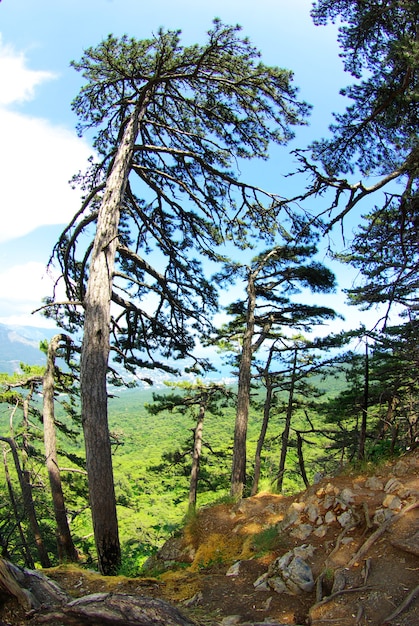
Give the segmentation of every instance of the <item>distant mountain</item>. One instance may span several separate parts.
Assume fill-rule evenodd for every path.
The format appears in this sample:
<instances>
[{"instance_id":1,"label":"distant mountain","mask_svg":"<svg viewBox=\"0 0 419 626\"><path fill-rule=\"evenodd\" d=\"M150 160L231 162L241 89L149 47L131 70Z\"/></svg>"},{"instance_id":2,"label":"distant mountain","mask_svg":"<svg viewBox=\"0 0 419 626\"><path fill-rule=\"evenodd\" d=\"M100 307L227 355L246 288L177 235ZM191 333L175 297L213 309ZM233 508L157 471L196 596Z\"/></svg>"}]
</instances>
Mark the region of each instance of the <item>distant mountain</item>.
<instances>
[{"instance_id":1,"label":"distant mountain","mask_svg":"<svg viewBox=\"0 0 419 626\"><path fill-rule=\"evenodd\" d=\"M46 359L44 354L40 351L39 346L40 342L45 339L49 339L59 332L55 329L42 328L26 326L8 326L0 323L0 371L11 374L19 369L19 364L22 362L32 365L41 365L45 364Z\"/></svg>"},{"instance_id":2,"label":"distant mountain","mask_svg":"<svg viewBox=\"0 0 419 626\"><path fill-rule=\"evenodd\" d=\"M55 329L25 326L12 326L0 324L0 372L11 374L19 370L19 366L21 362L31 365L42 365L46 364L46 358L39 348L40 342L45 339L49 340L60 331ZM165 380L177 381L181 379L165 372L146 368L138 370L135 379L140 387L148 388L148 384L142 380L151 379L156 387L162 387ZM234 380L231 376L231 368L223 364L218 354L214 351L211 356L212 363L217 367L217 371L207 376L206 380L222 380L230 385ZM134 378L116 364L112 363L113 368L121 371L123 378L128 381ZM194 376L183 374L182 379L194 380ZM173 366L180 366L180 362L172 362Z\"/></svg>"}]
</instances>

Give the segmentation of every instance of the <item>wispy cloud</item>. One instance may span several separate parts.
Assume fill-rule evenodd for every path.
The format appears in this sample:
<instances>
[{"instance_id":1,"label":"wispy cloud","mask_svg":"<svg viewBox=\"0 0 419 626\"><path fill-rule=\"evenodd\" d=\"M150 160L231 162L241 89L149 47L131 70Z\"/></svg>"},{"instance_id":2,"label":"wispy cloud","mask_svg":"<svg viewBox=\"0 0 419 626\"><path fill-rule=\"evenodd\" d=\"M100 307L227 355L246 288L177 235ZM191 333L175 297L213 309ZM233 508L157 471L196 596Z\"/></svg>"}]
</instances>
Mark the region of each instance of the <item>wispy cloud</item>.
<instances>
[{"instance_id":1,"label":"wispy cloud","mask_svg":"<svg viewBox=\"0 0 419 626\"><path fill-rule=\"evenodd\" d=\"M2 139L2 148L0 152L0 173L1 178L0 201L2 208L2 227L0 233L0 243L27 234L41 225L66 223L76 211L79 201L78 193L72 190L68 182L73 174L83 167L91 151L87 144L76 136L75 132L52 124L45 119L26 115L18 110L20 104L36 97L36 91L47 81L53 80L58 77L51 72L28 69L26 55L3 43L0 38L0 83L2 87L0 98L0 135Z\"/></svg>"}]
</instances>

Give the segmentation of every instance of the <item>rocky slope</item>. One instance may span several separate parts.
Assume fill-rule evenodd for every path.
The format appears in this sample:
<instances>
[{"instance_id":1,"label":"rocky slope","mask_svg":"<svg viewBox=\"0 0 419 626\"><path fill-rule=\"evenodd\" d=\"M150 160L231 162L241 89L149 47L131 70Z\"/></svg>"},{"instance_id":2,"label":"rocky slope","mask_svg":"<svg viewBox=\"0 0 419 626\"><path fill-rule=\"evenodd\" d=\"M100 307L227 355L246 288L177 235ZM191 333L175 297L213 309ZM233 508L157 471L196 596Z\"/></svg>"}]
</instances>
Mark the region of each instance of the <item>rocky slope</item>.
<instances>
[{"instance_id":1,"label":"rocky slope","mask_svg":"<svg viewBox=\"0 0 419 626\"><path fill-rule=\"evenodd\" d=\"M122 577L108 578L75 567L60 567L45 572L73 597L82 597L89 593L108 592L164 599L177 606L188 619L202 625L223 626L253 624L326 626L330 624L341 626L410 626L419 625L419 450L364 474L327 477L300 494L290 497L263 493L235 504L223 504L200 511L185 527L180 536L170 539L151 563L148 578L127 579ZM5 623L20 624L18 613L6 603L0 616Z\"/></svg>"}]
</instances>

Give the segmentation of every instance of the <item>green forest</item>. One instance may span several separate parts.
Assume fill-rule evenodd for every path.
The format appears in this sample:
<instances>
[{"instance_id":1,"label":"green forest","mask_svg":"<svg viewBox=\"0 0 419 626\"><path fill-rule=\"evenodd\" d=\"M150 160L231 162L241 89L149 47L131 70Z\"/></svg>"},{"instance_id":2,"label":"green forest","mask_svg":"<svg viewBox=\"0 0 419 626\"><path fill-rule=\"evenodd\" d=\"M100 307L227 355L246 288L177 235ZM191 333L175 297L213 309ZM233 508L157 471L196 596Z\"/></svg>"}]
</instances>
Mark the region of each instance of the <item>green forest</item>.
<instances>
[{"instance_id":1,"label":"green forest","mask_svg":"<svg viewBox=\"0 0 419 626\"><path fill-rule=\"evenodd\" d=\"M233 502L265 490L285 494L302 490L322 475L345 469L347 465L375 463L418 446L418 250L419 6L415 0L369 2L320 0L313 5L312 19L319 27L338 21L340 50L350 86L341 85L347 109L334 115L328 135L294 151L296 192L291 198L242 180L240 163L267 160L272 145L286 150L298 127L307 124L311 105L301 100L290 69L267 65L239 27L213 21L204 44L183 45L180 31L162 30L145 40L110 35L71 64L85 82L71 106L79 121L78 132L90 137L98 157L71 181L83 191L83 201L51 251L50 264L58 268L66 299L50 296L39 306L57 326L57 336L39 346L45 355L45 367L22 363L19 373L0 375L0 421L4 476L0 493L0 541L4 558L29 567L75 561L85 563L105 574L138 575L148 558L196 509L227 498ZM340 317L326 302L338 284L327 260L355 269L361 278L346 294L355 310L378 310L375 326L325 334L326 324ZM346 234L346 218L355 215L360 226ZM342 231L345 245L335 249L332 243L335 232ZM156 372L166 384L153 386ZM213 362L223 362L223 373L217 372Z\"/></svg>"}]
</instances>

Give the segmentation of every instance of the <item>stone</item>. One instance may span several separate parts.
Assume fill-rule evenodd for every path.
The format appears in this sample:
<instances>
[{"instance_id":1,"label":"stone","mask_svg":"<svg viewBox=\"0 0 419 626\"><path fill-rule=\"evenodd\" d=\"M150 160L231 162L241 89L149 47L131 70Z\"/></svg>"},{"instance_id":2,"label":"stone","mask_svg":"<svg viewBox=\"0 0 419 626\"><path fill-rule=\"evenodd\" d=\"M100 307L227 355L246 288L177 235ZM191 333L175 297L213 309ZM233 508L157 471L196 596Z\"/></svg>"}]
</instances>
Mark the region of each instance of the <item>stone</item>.
<instances>
[{"instance_id":1,"label":"stone","mask_svg":"<svg viewBox=\"0 0 419 626\"><path fill-rule=\"evenodd\" d=\"M290 533L292 537L300 540L304 540L310 535L313 530L313 526L309 524L300 524L294 528Z\"/></svg>"},{"instance_id":2,"label":"stone","mask_svg":"<svg viewBox=\"0 0 419 626\"><path fill-rule=\"evenodd\" d=\"M397 478L393 477L392 476L387 482L383 490L387 493L396 493L399 489L403 489L404 485Z\"/></svg>"},{"instance_id":3,"label":"stone","mask_svg":"<svg viewBox=\"0 0 419 626\"><path fill-rule=\"evenodd\" d=\"M333 507L335 503L335 497L329 494L324 498L323 503L322 503L325 510L327 510Z\"/></svg>"},{"instance_id":4,"label":"stone","mask_svg":"<svg viewBox=\"0 0 419 626\"><path fill-rule=\"evenodd\" d=\"M373 520L373 524L379 526L385 522L391 517L395 514L389 509L387 508L384 509L380 508L381 509L377 509L374 515Z\"/></svg>"},{"instance_id":5,"label":"stone","mask_svg":"<svg viewBox=\"0 0 419 626\"><path fill-rule=\"evenodd\" d=\"M303 559L307 559L313 557L316 549L313 545L309 544L303 544L303 545L295 547L293 550L295 556L301 557Z\"/></svg>"},{"instance_id":6,"label":"stone","mask_svg":"<svg viewBox=\"0 0 419 626\"><path fill-rule=\"evenodd\" d=\"M401 460L394 466L394 470L393 470L396 476L402 476L406 475L409 471L409 468L406 462Z\"/></svg>"},{"instance_id":7,"label":"stone","mask_svg":"<svg viewBox=\"0 0 419 626\"><path fill-rule=\"evenodd\" d=\"M311 592L314 586L314 580L312 572L310 567L300 556L295 556L293 560L290 563L288 568L289 574L290 582L295 584L301 591L307 592Z\"/></svg>"},{"instance_id":8,"label":"stone","mask_svg":"<svg viewBox=\"0 0 419 626\"><path fill-rule=\"evenodd\" d=\"M319 508L316 504L312 503L307 508L307 514L308 518L311 523L315 523L319 516Z\"/></svg>"},{"instance_id":9,"label":"stone","mask_svg":"<svg viewBox=\"0 0 419 626\"><path fill-rule=\"evenodd\" d=\"M242 619L240 615L231 615L223 618L221 622L221 626L235 626L235 625L240 623Z\"/></svg>"},{"instance_id":10,"label":"stone","mask_svg":"<svg viewBox=\"0 0 419 626\"><path fill-rule=\"evenodd\" d=\"M327 533L328 528L326 524L325 526L324 524L314 530L314 535L319 538L323 538Z\"/></svg>"},{"instance_id":11,"label":"stone","mask_svg":"<svg viewBox=\"0 0 419 626\"><path fill-rule=\"evenodd\" d=\"M299 502L294 502L289 507L283 520L279 524L280 529L284 530L290 526L295 524L299 519L301 514L305 508L305 503Z\"/></svg>"},{"instance_id":12,"label":"stone","mask_svg":"<svg viewBox=\"0 0 419 626\"><path fill-rule=\"evenodd\" d=\"M351 489L347 488L344 488L340 494L339 496L339 500L346 504L351 504L354 500L354 494Z\"/></svg>"},{"instance_id":13,"label":"stone","mask_svg":"<svg viewBox=\"0 0 419 626\"><path fill-rule=\"evenodd\" d=\"M365 487L374 491L380 491L384 489L384 484L381 480L374 476L372 476L367 479L365 483Z\"/></svg>"},{"instance_id":14,"label":"stone","mask_svg":"<svg viewBox=\"0 0 419 626\"><path fill-rule=\"evenodd\" d=\"M268 582L269 588L277 593L284 593L287 591L287 587L285 583L281 577L274 577L276 578L272 578L268 579Z\"/></svg>"},{"instance_id":15,"label":"stone","mask_svg":"<svg viewBox=\"0 0 419 626\"><path fill-rule=\"evenodd\" d=\"M314 578L310 567L304 559L300 556L296 555L294 549L280 557L270 564L267 574L267 580L269 587L278 593L288 592L294 594L299 594L303 592L310 592L314 586ZM311 551L307 546L306 550Z\"/></svg>"},{"instance_id":16,"label":"stone","mask_svg":"<svg viewBox=\"0 0 419 626\"><path fill-rule=\"evenodd\" d=\"M254 587L256 591L269 591L270 587L268 583L268 572L266 572L260 576L253 584Z\"/></svg>"},{"instance_id":17,"label":"stone","mask_svg":"<svg viewBox=\"0 0 419 626\"><path fill-rule=\"evenodd\" d=\"M325 523L327 524L331 524L335 522L336 520L336 515L331 511L327 511L327 512L325 515Z\"/></svg>"},{"instance_id":18,"label":"stone","mask_svg":"<svg viewBox=\"0 0 419 626\"><path fill-rule=\"evenodd\" d=\"M383 501L383 506L393 511L400 510L402 507L402 503L399 497L390 493L386 496L385 497Z\"/></svg>"},{"instance_id":19,"label":"stone","mask_svg":"<svg viewBox=\"0 0 419 626\"><path fill-rule=\"evenodd\" d=\"M346 511L337 517L337 520L342 527L342 528L346 528L354 523L354 520L352 514L348 511Z\"/></svg>"},{"instance_id":20,"label":"stone","mask_svg":"<svg viewBox=\"0 0 419 626\"><path fill-rule=\"evenodd\" d=\"M241 563L241 561L237 561L227 570L226 575L227 576L238 576L239 574L240 567Z\"/></svg>"}]
</instances>

